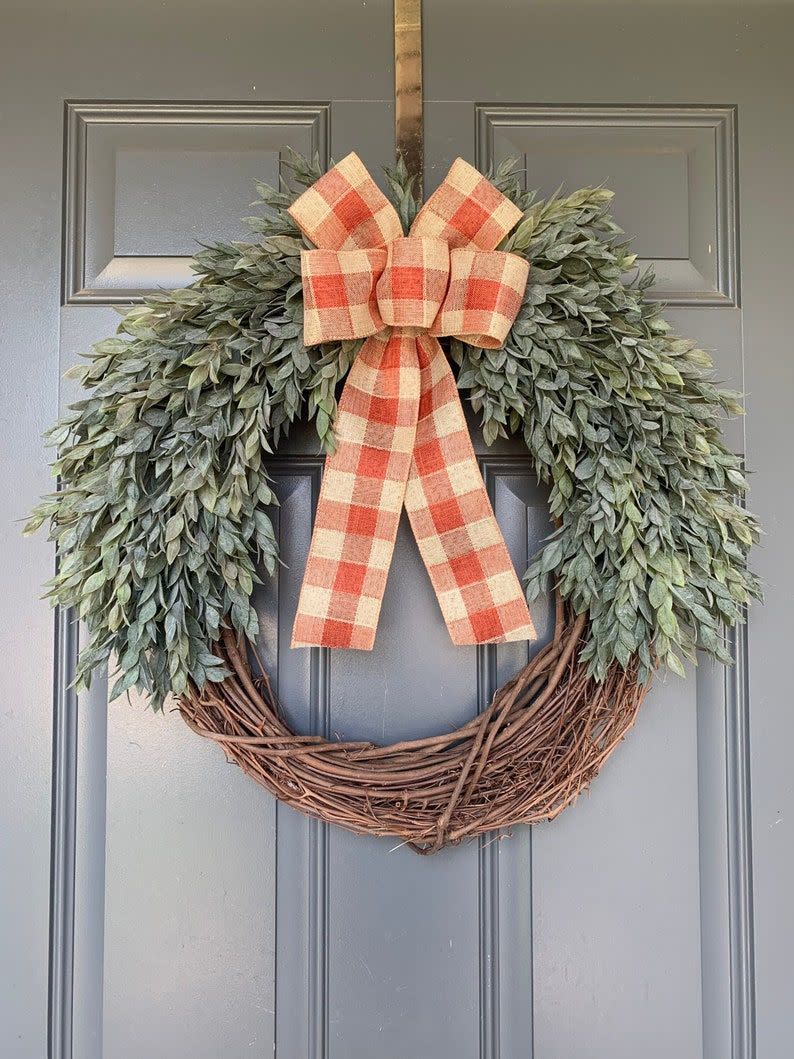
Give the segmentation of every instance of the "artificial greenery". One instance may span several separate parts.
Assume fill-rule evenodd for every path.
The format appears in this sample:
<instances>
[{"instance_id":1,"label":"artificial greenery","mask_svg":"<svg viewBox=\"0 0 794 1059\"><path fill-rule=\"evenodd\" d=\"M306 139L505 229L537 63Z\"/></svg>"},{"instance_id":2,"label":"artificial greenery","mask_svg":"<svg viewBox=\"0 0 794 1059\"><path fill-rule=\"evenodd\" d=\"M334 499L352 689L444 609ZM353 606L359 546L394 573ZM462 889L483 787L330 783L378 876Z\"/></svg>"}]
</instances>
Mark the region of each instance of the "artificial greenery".
<instances>
[{"instance_id":1,"label":"artificial greenery","mask_svg":"<svg viewBox=\"0 0 794 1059\"><path fill-rule=\"evenodd\" d=\"M225 622L253 640L259 629L250 599L255 581L276 569L277 546L267 508L274 502L265 462L300 413L314 418L322 445L332 449L336 394L360 343L303 347L300 251L306 244L286 209L297 193L284 183L279 190L259 185L261 214L248 220L257 242L208 245L196 258L197 281L187 289L153 296L124 316L117 337L97 343L78 373L89 392L47 436L60 452L54 466L61 489L38 504L25 530L31 532L46 522L57 545L58 571L47 587L53 603L75 608L91 636L80 657L78 687L87 687L92 672L116 653L121 673L112 695L138 685L159 709L167 696L227 675L212 649ZM614 661L625 667L636 657L642 682L660 662L682 673L678 652L693 660L697 647L727 662L721 628L741 620L743 604L759 590L745 563L759 527L740 502L746 486L739 460L721 441L720 418L741 411L738 396L709 382L710 359L693 342L673 337L657 306L643 297L653 277L626 278L635 261L608 211L612 194L600 188L539 202L524 191L512 165L504 165L492 179L525 213L522 221L502 246L532 261L523 305L503 349L487 351L451 341L460 386L481 414L485 440L520 433L538 477L551 485L550 504L558 529L527 570L528 595L534 598L552 577L577 611L591 616L583 659L599 681ZM404 165L387 171L388 190L407 231L418 207ZM300 190L317 180L321 168L296 156L290 160L290 184Z\"/></svg>"}]
</instances>

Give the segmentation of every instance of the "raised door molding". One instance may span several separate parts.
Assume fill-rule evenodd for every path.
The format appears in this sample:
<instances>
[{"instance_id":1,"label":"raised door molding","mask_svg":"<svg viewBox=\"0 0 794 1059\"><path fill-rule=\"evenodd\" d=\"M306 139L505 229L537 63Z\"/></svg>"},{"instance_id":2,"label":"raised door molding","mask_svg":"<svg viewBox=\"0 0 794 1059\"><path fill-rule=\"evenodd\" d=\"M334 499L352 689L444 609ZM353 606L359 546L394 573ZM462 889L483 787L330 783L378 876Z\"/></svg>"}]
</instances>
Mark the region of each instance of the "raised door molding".
<instances>
[{"instance_id":1,"label":"raised door molding","mask_svg":"<svg viewBox=\"0 0 794 1059\"><path fill-rule=\"evenodd\" d=\"M595 105L563 106L483 104L476 107L476 163L483 170L511 155L521 157L527 170L527 186L549 195L558 188L560 171L579 186L605 184L616 191L614 208L617 219L634 239L640 267L653 265L657 279L650 296L676 306L700 305L735 306L739 302L736 113L735 106L691 106Z\"/></svg>"},{"instance_id":2,"label":"raised door molding","mask_svg":"<svg viewBox=\"0 0 794 1059\"><path fill-rule=\"evenodd\" d=\"M329 153L330 103L124 102L94 102L67 102L65 106L65 176L62 303L110 304L139 302L153 290L185 286L195 277L188 264L199 243L220 239L243 239L251 236L239 220L254 196L254 181L272 177L285 146L309 156L316 154L327 164ZM218 199L218 186L228 187L228 195ZM189 193L179 194L189 181Z\"/></svg>"}]
</instances>

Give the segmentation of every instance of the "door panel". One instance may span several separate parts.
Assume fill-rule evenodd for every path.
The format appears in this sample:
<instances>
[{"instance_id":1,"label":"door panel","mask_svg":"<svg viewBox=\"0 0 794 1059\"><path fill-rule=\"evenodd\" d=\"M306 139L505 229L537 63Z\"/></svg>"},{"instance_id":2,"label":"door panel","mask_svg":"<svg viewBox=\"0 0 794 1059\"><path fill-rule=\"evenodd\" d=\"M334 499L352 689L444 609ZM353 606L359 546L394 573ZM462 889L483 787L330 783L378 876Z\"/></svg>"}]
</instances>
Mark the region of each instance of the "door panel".
<instances>
[{"instance_id":1,"label":"door panel","mask_svg":"<svg viewBox=\"0 0 794 1059\"><path fill-rule=\"evenodd\" d=\"M7 986L0 994L1 1051L12 1059L278 1055L282 1059L616 1059L621 1057L781 1059L788 1054L792 868L788 750L793 733L783 663L792 583L780 529L792 523L789 477L791 358L784 356L790 267L778 233L792 228L786 182L792 159L791 88L784 81L794 8L709 6L637 4L562 5L428 1L425 5L426 187L432 191L458 153L482 166L518 153L540 193L604 181L618 191L614 210L658 275L655 289L676 326L716 351L719 378L751 393L749 424L729 423L728 438L753 471L751 504L770 532L754 563L768 584L767 603L736 636L737 668L703 666L684 680L659 678L630 737L584 797L556 821L420 859L394 840L354 837L279 806L169 712L155 718L140 699L109 704L103 680L77 702L68 688L78 643L68 615L53 620L36 596L53 563L43 540L20 542L17 525L4 526L3 706L8 737L0 744L4 842L0 949ZM283 146L338 158L356 148L373 171L392 156L392 8L388 0L289 5L142 0L133 11L76 0L65 10L49 0L34 0L8 17L3 65L3 290L12 327L2 382L3 478L12 518L20 518L49 484L39 434L76 393L59 375L118 322L113 305L189 279L187 262L196 239L240 237L255 178L275 180ZM311 428L296 430L271 465L281 506L274 512L284 566L258 596L263 652L291 721L302 730L383 741L425 734L464 722L525 659L527 646L452 648L407 525L402 525L375 648L370 654L288 649L322 468ZM531 479L519 444L484 447L471 419L486 482L517 569L549 531L545 493ZM542 643L551 631L548 599L532 608Z\"/></svg>"},{"instance_id":2,"label":"door panel","mask_svg":"<svg viewBox=\"0 0 794 1059\"><path fill-rule=\"evenodd\" d=\"M719 702L724 670L708 662L685 680L661 676L629 742L595 788L598 794L550 826L536 828L533 835L535 1042L539 1055L578 1052L588 1038L596 1055L615 1052L615 1026L621 1026L620 1054L703 1055L703 1032L718 1034L728 997L729 979L700 953L724 942L729 929L727 917L707 930L700 911L700 889L710 900L729 887L725 860L700 863L701 815L726 802L726 784L733 784L724 740L718 771L704 772L697 730L700 696ZM545 195L553 194L563 179L568 188L605 183L616 191L615 217L632 236L641 267L654 266L658 278L652 296L665 301L672 323L719 353L720 377L741 388L741 314L735 307L736 274L735 115L733 107L573 107L478 106L475 153L485 169L507 157L520 157L527 170L527 181ZM704 1003L704 980L712 989ZM742 447L737 430L732 443Z\"/></svg>"},{"instance_id":3,"label":"door panel","mask_svg":"<svg viewBox=\"0 0 794 1059\"><path fill-rule=\"evenodd\" d=\"M68 103L66 108L66 211L64 241L64 300L67 304L136 302L147 290L185 286L194 278L189 263L198 242L244 239L251 234L240 218L240 203L250 200L256 181L277 171L277 160L290 147L304 155L328 158L329 105L304 105L201 103Z\"/></svg>"},{"instance_id":4,"label":"door panel","mask_svg":"<svg viewBox=\"0 0 794 1059\"><path fill-rule=\"evenodd\" d=\"M707 304L734 305L737 286L736 112L733 106L648 106L634 104L617 107L595 106L561 106L479 105L476 110L476 157L482 166L507 157L517 157L525 165L532 187L547 195L555 193L563 179L567 189L604 184L614 191L618 219L632 236L639 267L653 266L657 275L653 295L672 305Z\"/></svg>"}]
</instances>

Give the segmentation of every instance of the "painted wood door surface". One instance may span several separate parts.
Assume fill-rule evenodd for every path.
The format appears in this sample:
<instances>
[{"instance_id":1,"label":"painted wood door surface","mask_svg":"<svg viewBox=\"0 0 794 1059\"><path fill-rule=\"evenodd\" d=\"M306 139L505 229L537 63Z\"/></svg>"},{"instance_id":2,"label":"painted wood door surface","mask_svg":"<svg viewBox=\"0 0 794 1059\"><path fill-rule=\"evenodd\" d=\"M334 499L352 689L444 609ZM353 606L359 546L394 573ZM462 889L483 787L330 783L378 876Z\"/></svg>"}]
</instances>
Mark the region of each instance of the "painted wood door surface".
<instances>
[{"instance_id":1,"label":"painted wood door surface","mask_svg":"<svg viewBox=\"0 0 794 1059\"><path fill-rule=\"evenodd\" d=\"M9 1059L244 1059L697 1059L784 1059L791 1054L792 828L790 648L792 381L790 338L793 7L788 4L586 3L427 0L425 4L426 186L432 191L458 153L484 168L510 154L524 159L528 183L544 191L603 182L617 190L616 213L658 275L656 291L677 327L716 351L720 378L749 393L747 422L727 428L753 473L751 503L768 531L754 563L767 584L767 604L734 639L738 662L656 682L635 730L585 796L557 821L421 859L397 844L327 829L277 805L171 714L153 716L142 701L110 703L102 680L78 703L69 688L78 630L37 598L54 562L46 541L21 541L18 521L50 483L40 434L74 394L60 377L88 345L116 327L115 306L131 304L150 288L182 285L196 240L241 237L255 179L275 180L283 146L338 158L355 147L373 171L393 153L392 13L390 0L290 1L139 0L136 4L5 0L0 64L3 509L0 795L0 1054ZM310 432L297 431L275 462L283 572L259 597L263 648L294 723L308 730L386 741L444 729L471 716L525 656L526 647L456 649L450 644L411 536L402 528L373 653L291 651L287 645L323 463ZM547 507L518 446L477 443L486 480L515 564L521 567L547 530ZM548 634L548 602L532 611L543 636Z\"/></svg>"}]
</instances>

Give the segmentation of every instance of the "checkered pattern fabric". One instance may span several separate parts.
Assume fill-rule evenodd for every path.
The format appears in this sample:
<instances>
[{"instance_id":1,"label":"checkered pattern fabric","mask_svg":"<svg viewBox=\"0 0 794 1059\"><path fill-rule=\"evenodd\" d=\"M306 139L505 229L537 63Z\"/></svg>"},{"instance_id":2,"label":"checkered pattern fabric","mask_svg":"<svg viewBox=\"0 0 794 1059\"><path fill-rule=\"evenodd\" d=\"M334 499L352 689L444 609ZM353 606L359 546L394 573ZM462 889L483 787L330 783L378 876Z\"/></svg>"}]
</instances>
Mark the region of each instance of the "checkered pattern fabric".
<instances>
[{"instance_id":1,"label":"checkered pattern fabric","mask_svg":"<svg viewBox=\"0 0 794 1059\"><path fill-rule=\"evenodd\" d=\"M310 549L293 631L292 646L316 645L351 648L372 649L411 465L419 408L420 378L415 339L393 330L387 337L377 336L367 340L355 359L341 395L335 429L338 448L326 461Z\"/></svg>"},{"instance_id":2,"label":"checkered pattern fabric","mask_svg":"<svg viewBox=\"0 0 794 1059\"><path fill-rule=\"evenodd\" d=\"M411 469L406 486L405 503L411 526L453 642L457 645L535 639L535 633L518 580L484 486L468 430L453 373L438 341L421 335L415 341L420 372L420 400Z\"/></svg>"},{"instance_id":3,"label":"checkered pattern fabric","mask_svg":"<svg viewBox=\"0 0 794 1059\"><path fill-rule=\"evenodd\" d=\"M376 286L385 268L388 256L387 249L354 250L341 253L326 249L302 250L301 258L304 310L304 344L310 346L328 340L329 334L339 340L367 337L384 329L384 323L378 305Z\"/></svg>"},{"instance_id":4,"label":"checkered pattern fabric","mask_svg":"<svg viewBox=\"0 0 794 1059\"><path fill-rule=\"evenodd\" d=\"M396 211L377 186L357 155L352 152L326 173L294 202L288 212L316 246L331 250L373 249L383 247L403 236L402 226Z\"/></svg>"},{"instance_id":5,"label":"checkered pattern fabric","mask_svg":"<svg viewBox=\"0 0 794 1059\"><path fill-rule=\"evenodd\" d=\"M434 322L446 294L450 271L450 256L447 244L439 240L412 236L397 239L388 246L388 264L377 284L377 300L384 323L392 327L429 329Z\"/></svg>"},{"instance_id":6,"label":"checkered pattern fabric","mask_svg":"<svg viewBox=\"0 0 794 1059\"><path fill-rule=\"evenodd\" d=\"M529 267L528 262L514 254L495 251L488 252L459 248L451 251L449 284L443 304L428 333L435 336L455 336L470 344L485 348L498 348L503 344L520 308L528 277Z\"/></svg>"},{"instance_id":7,"label":"checkered pattern fabric","mask_svg":"<svg viewBox=\"0 0 794 1059\"><path fill-rule=\"evenodd\" d=\"M441 239L452 249L469 246L486 251L492 251L518 222L522 216L521 210L497 190L492 184L467 162L459 158L453 164L446 178L420 210L412 226L412 234Z\"/></svg>"},{"instance_id":8,"label":"checkered pattern fabric","mask_svg":"<svg viewBox=\"0 0 794 1059\"><path fill-rule=\"evenodd\" d=\"M502 343L519 308L529 266L520 258L493 250L520 217L520 212L468 164L458 159L445 181L420 211L408 237L401 236L399 219L355 155L350 155L298 199L290 211L308 238L320 248L302 254L306 345L340 338L367 337L345 382L335 426L337 449L327 461L291 645L372 648L402 507L406 509L453 642L460 645L536 638L528 609L480 475L453 374L435 334L451 334L494 349Z\"/></svg>"}]
</instances>

